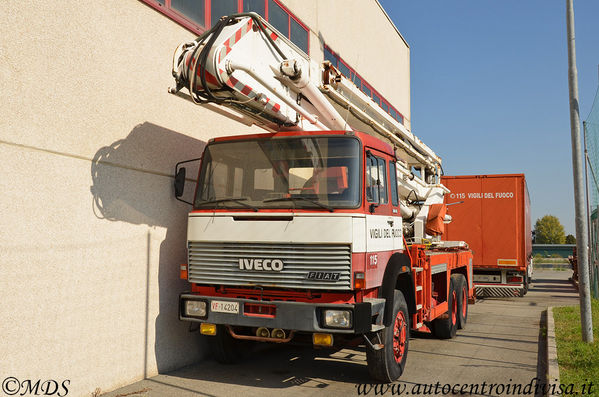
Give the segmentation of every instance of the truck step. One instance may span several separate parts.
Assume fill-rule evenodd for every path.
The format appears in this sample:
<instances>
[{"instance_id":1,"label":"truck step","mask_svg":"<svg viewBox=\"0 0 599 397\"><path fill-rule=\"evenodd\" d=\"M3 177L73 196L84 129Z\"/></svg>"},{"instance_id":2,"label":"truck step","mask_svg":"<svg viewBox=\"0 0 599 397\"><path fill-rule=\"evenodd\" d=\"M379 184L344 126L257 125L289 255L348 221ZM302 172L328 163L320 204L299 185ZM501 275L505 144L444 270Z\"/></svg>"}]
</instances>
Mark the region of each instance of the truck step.
<instances>
[{"instance_id":1,"label":"truck step","mask_svg":"<svg viewBox=\"0 0 599 397\"><path fill-rule=\"evenodd\" d=\"M382 298L364 298L362 302L366 302L371 303L371 310L373 315L384 312L384 306L385 308L386 299Z\"/></svg>"},{"instance_id":2,"label":"truck step","mask_svg":"<svg viewBox=\"0 0 599 397\"><path fill-rule=\"evenodd\" d=\"M385 326L381 324L372 324L371 327L371 332L376 332L381 330L385 328Z\"/></svg>"},{"instance_id":3,"label":"truck step","mask_svg":"<svg viewBox=\"0 0 599 397\"><path fill-rule=\"evenodd\" d=\"M416 307L417 310L421 310L423 306L422 304L417 304Z\"/></svg>"},{"instance_id":4,"label":"truck step","mask_svg":"<svg viewBox=\"0 0 599 397\"><path fill-rule=\"evenodd\" d=\"M423 287L421 286L417 286L416 289L416 291L422 291L423 289Z\"/></svg>"},{"instance_id":5,"label":"truck step","mask_svg":"<svg viewBox=\"0 0 599 397\"><path fill-rule=\"evenodd\" d=\"M417 323L416 325L416 329L418 329L422 327L423 325L423 323L419 322L421 323Z\"/></svg>"},{"instance_id":6,"label":"truck step","mask_svg":"<svg viewBox=\"0 0 599 397\"><path fill-rule=\"evenodd\" d=\"M369 302L374 306L378 304L383 304L387 301L386 300L385 298L364 298L363 301L365 302Z\"/></svg>"},{"instance_id":7,"label":"truck step","mask_svg":"<svg viewBox=\"0 0 599 397\"><path fill-rule=\"evenodd\" d=\"M422 272L423 270L423 268L421 267L413 267L412 270L416 272Z\"/></svg>"}]
</instances>

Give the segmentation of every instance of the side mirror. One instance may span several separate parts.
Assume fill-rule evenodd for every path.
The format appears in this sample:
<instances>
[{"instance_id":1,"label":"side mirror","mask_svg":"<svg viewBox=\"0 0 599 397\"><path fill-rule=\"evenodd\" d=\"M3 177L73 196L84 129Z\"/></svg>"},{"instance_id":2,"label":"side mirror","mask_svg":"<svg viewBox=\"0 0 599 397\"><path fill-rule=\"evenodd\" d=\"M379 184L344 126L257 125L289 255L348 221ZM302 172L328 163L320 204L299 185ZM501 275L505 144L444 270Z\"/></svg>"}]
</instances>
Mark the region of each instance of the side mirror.
<instances>
[{"instance_id":1,"label":"side mirror","mask_svg":"<svg viewBox=\"0 0 599 397\"><path fill-rule=\"evenodd\" d=\"M182 161L176 164L175 169L174 183L175 195L176 199L190 205L193 205L193 203L180 198L183 195L185 186L186 178L186 167L179 167L183 164L197 161L201 161L201 158L196 158L190 160Z\"/></svg>"},{"instance_id":2,"label":"side mirror","mask_svg":"<svg viewBox=\"0 0 599 397\"><path fill-rule=\"evenodd\" d=\"M178 198L182 196L184 191L186 175L186 169L187 168L183 167L176 172L174 185L175 191L175 197Z\"/></svg>"}]
</instances>

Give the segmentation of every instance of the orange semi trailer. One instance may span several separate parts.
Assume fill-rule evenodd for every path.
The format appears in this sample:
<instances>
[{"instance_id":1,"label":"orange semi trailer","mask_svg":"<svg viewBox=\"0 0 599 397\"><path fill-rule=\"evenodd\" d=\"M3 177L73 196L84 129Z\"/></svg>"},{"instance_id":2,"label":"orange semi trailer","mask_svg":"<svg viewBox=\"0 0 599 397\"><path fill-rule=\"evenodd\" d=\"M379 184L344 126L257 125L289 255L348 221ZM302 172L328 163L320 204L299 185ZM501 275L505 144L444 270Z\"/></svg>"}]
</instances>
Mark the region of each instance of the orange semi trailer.
<instances>
[{"instance_id":1,"label":"orange semi trailer","mask_svg":"<svg viewBox=\"0 0 599 397\"><path fill-rule=\"evenodd\" d=\"M498 297L523 296L528 290L532 274L532 242L530 212L530 201L524 174L505 174L497 175L443 176L441 181L452 192L445 195L445 201L448 205L448 213L453 219L446 227L444 239L467 241L474 254L473 260L474 282L477 296L493 296Z\"/></svg>"}]
</instances>

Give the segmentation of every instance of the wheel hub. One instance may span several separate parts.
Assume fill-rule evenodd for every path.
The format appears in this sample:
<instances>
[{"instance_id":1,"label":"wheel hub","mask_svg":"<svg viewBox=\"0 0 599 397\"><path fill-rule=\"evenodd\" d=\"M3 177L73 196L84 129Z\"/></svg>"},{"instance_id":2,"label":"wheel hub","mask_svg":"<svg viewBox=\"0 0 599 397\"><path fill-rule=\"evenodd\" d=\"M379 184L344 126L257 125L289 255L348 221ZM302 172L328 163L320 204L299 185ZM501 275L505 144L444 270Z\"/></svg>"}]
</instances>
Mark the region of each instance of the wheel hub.
<instances>
[{"instance_id":1,"label":"wheel hub","mask_svg":"<svg viewBox=\"0 0 599 397\"><path fill-rule=\"evenodd\" d=\"M399 311L396 316L393 331L393 351L395 360L398 364L401 362L405 353L407 337L407 322L403 312Z\"/></svg>"}]
</instances>

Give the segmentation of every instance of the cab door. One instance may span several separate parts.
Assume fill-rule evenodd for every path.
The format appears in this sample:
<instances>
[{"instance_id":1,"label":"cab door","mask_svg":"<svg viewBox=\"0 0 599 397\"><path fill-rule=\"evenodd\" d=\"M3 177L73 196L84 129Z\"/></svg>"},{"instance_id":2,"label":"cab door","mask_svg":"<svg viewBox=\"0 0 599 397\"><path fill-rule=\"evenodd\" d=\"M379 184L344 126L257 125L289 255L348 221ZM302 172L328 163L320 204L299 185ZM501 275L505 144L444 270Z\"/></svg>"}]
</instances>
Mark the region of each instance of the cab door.
<instances>
[{"instance_id":1,"label":"cab door","mask_svg":"<svg viewBox=\"0 0 599 397\"><path fill-rule=\"evenodd\" d=\"M401 219L397 194L397 180L394 161L391 157L374 149L370 149L366 151L365 194L365 200L367 213L366 218L366 262L367 268L384 268L388 260L394 251L403 248Z\"/></svg>"}]
</instances>

